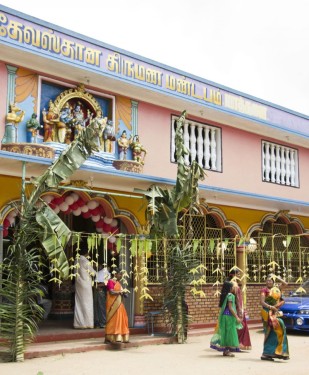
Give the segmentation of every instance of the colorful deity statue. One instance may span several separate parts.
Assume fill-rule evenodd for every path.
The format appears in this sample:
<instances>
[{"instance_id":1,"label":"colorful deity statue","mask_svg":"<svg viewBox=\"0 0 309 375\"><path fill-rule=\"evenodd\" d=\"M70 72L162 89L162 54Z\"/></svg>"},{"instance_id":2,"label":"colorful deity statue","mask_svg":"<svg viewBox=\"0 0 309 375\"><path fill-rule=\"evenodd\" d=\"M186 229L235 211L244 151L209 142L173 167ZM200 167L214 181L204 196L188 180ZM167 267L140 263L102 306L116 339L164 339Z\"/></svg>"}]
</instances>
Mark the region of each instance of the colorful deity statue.
<instances>
[{"instance_id":1,"label":"colorful deity statue","mask_svg":"<svg viewBox=\"0 0 309 375\"><path fill-rule=\"evenodd\" d=\"M144 164L145 154L146 156L147 151L140 142L139 140L139 136L137 135L135 135L132 142L130 146L132 150L134 162L135 161L139 163Z\"/></svg>"},{"instance_id":2,"label":"colorful deity statue","mask_svg":"<svg viewBox=\"0 0 309 375\"><path fill-rule=\"evenodd\" d=\"M109 120L108 119L106 126L103 131L103 137L104 147L104 151L107 152L111 153L112 151L112 142L114 142L116 138L115 137L114 129L114 125L113 121Z\"/></svg>"},{"instance_id":3,"label":"colorful deity statue","mask_svg":"<svg viewBox=\"0 0 309 375\"><path fill-rule=\"evenodd\" d=\"M17 132L17 127L20 122L23 121L26 112L17 107L16 103L11 103L9 106L9 111L6 117L6 121L5 132L2 142L3 144L8 143L15 143L18 141Z\"/></svg>"},{"instance_id":4,"label":"colorful deity statue","mask_svg":"<svg viewBox=\"0 0 309 375\"><path fill-rule=\"evenodd\" d=\"M31 117L27 122L26 124L28 132L30 135L30 142L33 143L37 143L37 135L40 128L42 127L37 119L37 114L35 113L33 113Z\"/></svg>"}]
</instances>

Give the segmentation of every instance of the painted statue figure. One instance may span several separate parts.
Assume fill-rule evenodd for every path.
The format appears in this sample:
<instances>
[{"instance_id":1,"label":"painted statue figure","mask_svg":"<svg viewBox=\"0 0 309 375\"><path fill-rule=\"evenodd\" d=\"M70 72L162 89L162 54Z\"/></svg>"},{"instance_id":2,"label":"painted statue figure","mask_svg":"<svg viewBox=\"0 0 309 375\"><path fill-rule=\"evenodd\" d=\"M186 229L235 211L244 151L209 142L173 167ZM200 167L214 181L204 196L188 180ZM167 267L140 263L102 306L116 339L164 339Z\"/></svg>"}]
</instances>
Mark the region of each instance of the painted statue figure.
<instances>
[{"instance_id":1,"label":"painted statue figure","mask_svg":"<svg viewBox=\"0 0 309 375\"><path fill-rule=\"evenodd\" d=\"M97 144L100 150L104 150L103 133L107 123L107 117L103 117L103 113L101 109L99 109L96 111L96 115L94 119L90 120L90 123L94 125L94 127L98 132L100 134L96 141Z\"/></svg>"},{"instance_id":2,"label":"painted statue figure","mask_svg":"<svg viewBox=\"0 0 309 375\"><path fill-rule=\"evenodd\" d=\"M140 142L139 140L139 136L137 135L135 135L132 142L130 146L132 150L133 156L133 160L139 163L144 164L145 154L146 156L147 151Z\"/></svg>"},{"instance_id":3,"label":"painted statue figure","mask_svg":"<svg viewBox=\"0 0 309 375\"><path fill-rule=\"evenodd\" d=\"M107 152L111 153L112 151L112 142L116 141L115 140L114 125L113 121L109 120L108 119L106 126L103 131L103 137L104 147L104 151Z\"/></svg>"},{"instance_id":4,"label":"painted statue figure","mask_svg":"<svg viewBox=\"0 0 309 375\"><path fill-rule=\"evenodd\" d=\"M6 117L6 121L5 132L2 141L3 144L8 143L16 143L18 140L17 131L17 127L20 122L23 121L26 112L17 107L16 103L11 103L9 106L9 111Z\"/></svg>"},{"instance_id":5,"label":"painted statue figure","mask_svg":"<svg viewBox=\"0 0 309 375\"><path fill-rule=\"evenodd\" d=\"M28 132L29 134L30 132L30 142L33 143L37 143L37 138L38 130L42 127L37 119L37 114L35 113L33 113L30 119L31 120L28 120L26 124Z\"/></svg>"},{"instance_id":6,"label":"painted statue figure","mask_svg":"<svg viewBox=\"0 0 309 375\"><path fill-rule=\"evenodd\" d=\"M47 113L45 109L45 107L42 112L43 117L44 129L44 142L48 142L57 141L57 138L56 131L55 127L58 122L58 117L54 103L50 100L49 103L49 108Z\"/></svg>"},{"instance_id":7,"label":"painted statue figure","mask_svg":"<svg viewBox=\"0 0 309 375\"><path fill-rule=\"evenodd\" d=\"M119 159L122 160L127 160L127 151L129 147L132 142L132 135L128 140L126 130L124 130L121 135L121 137L117 139L119 154Z\"/></svg>"}]
</instances>

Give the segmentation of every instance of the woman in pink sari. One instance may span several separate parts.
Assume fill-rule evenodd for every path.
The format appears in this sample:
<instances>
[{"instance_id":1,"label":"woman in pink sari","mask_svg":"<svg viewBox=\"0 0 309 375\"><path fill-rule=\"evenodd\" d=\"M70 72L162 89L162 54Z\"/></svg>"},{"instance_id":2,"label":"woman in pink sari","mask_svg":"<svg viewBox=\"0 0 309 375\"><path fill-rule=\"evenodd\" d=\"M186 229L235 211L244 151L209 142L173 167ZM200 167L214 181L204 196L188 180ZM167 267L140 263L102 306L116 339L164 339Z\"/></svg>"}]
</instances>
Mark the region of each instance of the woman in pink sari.
<instances>
[{"instance_id":1,"label":"woman in pink sari","mask_svg":"<svg viewBox=\"0 0 309 375\"><path fill-rule=\"evenodd\" d=\"M120 271L117 268L115 275L113 279L109 279L107 285L106 315L107 322L105 330L105 343L119 343L123 342L125 343L129 342L129 335L128 318L127 313L125 307L123 303L123 299L126 295L120 283L121 275Z\"/></svg>"}]
</instances>

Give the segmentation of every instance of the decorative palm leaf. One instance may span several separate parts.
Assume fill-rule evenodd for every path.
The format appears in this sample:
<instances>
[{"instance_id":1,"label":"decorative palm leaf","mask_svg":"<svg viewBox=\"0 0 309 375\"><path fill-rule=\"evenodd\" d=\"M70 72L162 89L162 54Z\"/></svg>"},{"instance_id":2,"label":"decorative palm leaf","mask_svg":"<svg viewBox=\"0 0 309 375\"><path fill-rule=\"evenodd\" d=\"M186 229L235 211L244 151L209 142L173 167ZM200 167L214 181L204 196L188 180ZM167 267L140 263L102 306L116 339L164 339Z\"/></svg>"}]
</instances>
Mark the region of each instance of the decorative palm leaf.
<instances>
[{"instance_id":1,"label":"decorative palm leaf","mask_svg":"<svg viewBox=\"0 0 309 375\"><path fill-rule=\"evenodd\" d=\"M57 187L61 181L71 176L74 171L80 167L93 151L98 150L94 140L98 134L90 124L62 153L59 157L47 170L43 175L34 181L35 187L28 200L22 190L22 206L20 216L20 221L16 228L12 244L9 248L8 254L1 266L3 276L2 288L0 288L0 308L1 316L0 337L5 339L0 341L0 345L5 347L10 361L23 361L26 344L34 339L37 329L37 323L42 317L42 309L37 305L36 296L38 292L41 276L37 267L38 261L36 257L38 253L34 243L41 242L47 257L52 260L56 276L55 280L59 282L61 278L68 277L69 265L64 251L64 247L70 239L71 233L59 217L45 204L37 205L41 195L51 187Z\"/></svg>"},{"instance_id":2,"label":"decorative palm leaf","mask_svg":"<svg viewBox=\"0 0 309 375\"><path fill-rule=\"evenodd\" d=\"M185 157L189 152L184 143L183 130L186 113L184 110L177 121L175 137L177 166L177 172L176 185L171 189L163 189L154 185L150 187L148 191L138 191L144 193L148 202L147 211L147 220L151 227L150 235L154 237L162 237L171 239L179 237L178 228L178 217L179 213L186 209L190 211L198 209L198 181L204 179L205 174L203 170L194 160L190 166L185 164ZM169 275L167 282L163 285L164 295L164 305L168 312L169 320L173 334L178 336L178 342L183 343L186 339L186 331L188 324L188 313L185 300L185 286L191 279L190 271L197 265L194 256L196 252L196 246L193 250L190 241L180 247L176 240L173 244L169 241L171 246L167 248L168 266L167 274Z\"/></svg>"}]
</instances>

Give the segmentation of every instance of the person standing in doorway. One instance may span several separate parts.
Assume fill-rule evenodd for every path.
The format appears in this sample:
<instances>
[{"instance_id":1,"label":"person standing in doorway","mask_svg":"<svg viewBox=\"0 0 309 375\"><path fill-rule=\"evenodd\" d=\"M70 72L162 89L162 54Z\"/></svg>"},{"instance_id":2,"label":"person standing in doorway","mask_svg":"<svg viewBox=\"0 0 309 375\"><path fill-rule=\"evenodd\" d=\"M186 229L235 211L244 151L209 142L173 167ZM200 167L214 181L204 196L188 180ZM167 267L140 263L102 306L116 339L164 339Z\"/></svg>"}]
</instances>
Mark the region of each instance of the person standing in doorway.
<instances>
[{"instance_id":1,"label":"person standing in doorway","mask_svg":"<svg viewBox=\"0 0 309 375\"><path fill-rule=\"evenodd\" d=\"M110 278L110 274L107 268L102 265L99 265L99 270L97 274L93 291L94 305L94 328L104 328L106 324L106 305L107 283Z\"/></svg>"},{"instance_id":2,"label":"person standing in doorway","mask_svg":"<svg viewBox=\"0 0 309 375\"><path fill-rule=\"evenodd\" d=\"M76 260L77 269L76 271L77 275L75 281L75 297L74 320L74 328L79 329L86 329L93 328L94 324L93 300L92 285L92 277L96 277L96 272L92 267L88 258L88 250L86 247L82 247L79 254L79 259Z\"/></svg>"}]
</instances>

